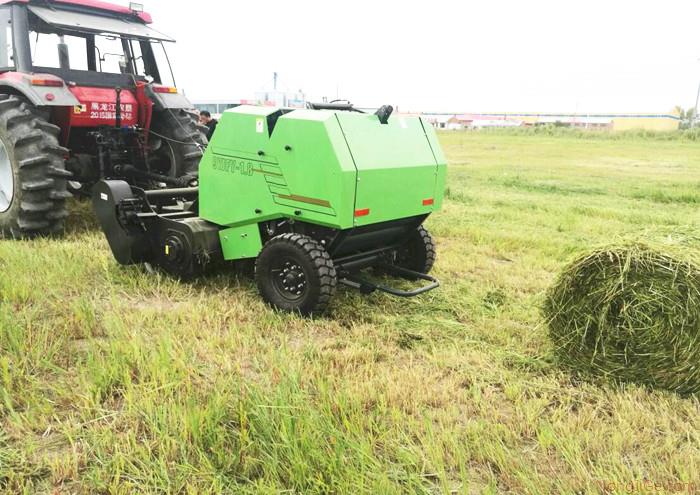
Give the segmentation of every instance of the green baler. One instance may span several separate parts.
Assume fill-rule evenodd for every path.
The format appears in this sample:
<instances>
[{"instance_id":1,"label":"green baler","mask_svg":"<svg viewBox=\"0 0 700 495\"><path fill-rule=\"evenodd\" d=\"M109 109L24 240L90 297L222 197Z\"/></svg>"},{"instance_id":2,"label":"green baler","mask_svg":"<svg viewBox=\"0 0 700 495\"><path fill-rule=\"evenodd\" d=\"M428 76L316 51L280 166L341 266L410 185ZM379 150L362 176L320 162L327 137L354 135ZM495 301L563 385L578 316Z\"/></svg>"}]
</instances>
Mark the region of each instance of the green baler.
<instances>
[{"instance_id":1,"label":"green baler","mask_svg":"<svg viewBox=\"0 0 700 495\"><path fill-rule=\"evenodd\" d=\"M392 107L383 107L375 114L363 113L344 105L319 105L314 108L295 110L241 105L224 113L200 164L198 188L143 190L114 179L100 182L94 190L94 205L116 259L123 264L150 262L178 276L190 278L225 261L255 260L255 277L262 297L276 308L308 314L324 311L339 282L366 292L380 290L400 296L413 296L438 287L438 281L428 275L435 258L434 243L422 224L429 214L441 206L447 165L432 127L419 117L392 115ZM359 273L370 266L376 271L427 282L417 289L405 291L370 282Z\"/></svg>"}]
</instances>

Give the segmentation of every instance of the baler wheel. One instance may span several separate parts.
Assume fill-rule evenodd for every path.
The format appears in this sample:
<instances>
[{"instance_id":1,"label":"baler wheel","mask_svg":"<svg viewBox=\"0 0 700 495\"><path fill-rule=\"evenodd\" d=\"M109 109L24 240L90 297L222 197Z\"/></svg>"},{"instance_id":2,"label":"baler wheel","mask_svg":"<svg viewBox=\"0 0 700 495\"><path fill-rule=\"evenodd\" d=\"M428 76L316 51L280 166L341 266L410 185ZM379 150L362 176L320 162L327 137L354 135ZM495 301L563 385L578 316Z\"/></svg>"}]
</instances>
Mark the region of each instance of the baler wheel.
<instances>
[{"instance_id":1,"label":"baler wheel","mask_svg":"<svg viewBox=\"0 0 700 495\"><path fill-rule=\"evenodd\" d=\"M31 238L42 235L61 233L67 213L65 202L71 195L67 190L67 180L73 175L65 169L64 157L68 150L60 146L58 140L61 128L46 121L45 112L15 96L0 94L0 235L12 238Z\"/></svg>"},{"instance_id":2,"label":"baler wheel","mask_svg":"<svg viewBox=\"0 0 700 495\"><path fill-rule=\"evenodd\" d=\"M436 257L436 251L434 242L431 235L425 227L421 225L413 231L404 245L397 250L393 264L402 268L425 274L430 272L434 264Z\"/></svg>"},{"instance_id":3,"label":"baler wheel","mask_svg":"<svg viewBox=\"0 0 700 495\"><path fill-rule=\"evenodd\" d=\"M261 295L266 302L277 309L296 312L305 315L319 314L325 310L335 292L337 281L337 274L331 258L321 244L310 237L298 234L288 233L275 237L266 243L256 261L255 274L257 285Z\"/></svg>"}]
</instances>

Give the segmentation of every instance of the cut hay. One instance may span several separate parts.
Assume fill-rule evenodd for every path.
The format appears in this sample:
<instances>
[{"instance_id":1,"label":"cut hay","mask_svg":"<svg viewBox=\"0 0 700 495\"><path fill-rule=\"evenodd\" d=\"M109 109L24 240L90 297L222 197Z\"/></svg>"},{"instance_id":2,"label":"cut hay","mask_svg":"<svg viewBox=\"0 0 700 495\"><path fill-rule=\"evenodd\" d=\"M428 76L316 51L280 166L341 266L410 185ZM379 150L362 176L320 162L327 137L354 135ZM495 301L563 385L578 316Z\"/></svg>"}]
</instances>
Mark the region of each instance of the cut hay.
<instances>
[{"instance_id":1,"label":"cut hay","mask_svg":"<svg viewBox=\"0 0 700 495\"><path fill-rule=\"evenodd\" d=\"M598 250L579 258L565 268L547 295L543 311L549 325L549 334L560 362L582 376L601 377L612 382L630 382L673 391L685 395L700 392L700 258L698 249L687 246L649 245L634 243Z\"/></svg>"}]
</instances>

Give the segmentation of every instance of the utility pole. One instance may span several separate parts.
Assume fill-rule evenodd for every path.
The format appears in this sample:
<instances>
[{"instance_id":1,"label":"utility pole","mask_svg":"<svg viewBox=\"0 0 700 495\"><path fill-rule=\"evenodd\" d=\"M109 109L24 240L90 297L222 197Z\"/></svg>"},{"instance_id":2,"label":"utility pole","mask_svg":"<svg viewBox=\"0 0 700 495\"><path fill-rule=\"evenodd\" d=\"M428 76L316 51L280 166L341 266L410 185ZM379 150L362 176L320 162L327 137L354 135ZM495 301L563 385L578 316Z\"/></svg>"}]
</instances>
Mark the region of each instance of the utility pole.
<instances>
[{"instance_id":1,"label":"utility pole","mask_svg":"<svg viewBox=\"0 0 700 495\"><path fill-rule=\"evenodd\" d=\"M277 89L277 86L278 74L279 73L275 72L273 74L273 88L276 92Z\"/></svg>"},{"instance_id":2,"label":"utility pole","mask_svg":"<svg viewBox=\"0 0 700 495\"><path fill-rule=\"evenodd\" d=\"M690 124L691 127L695 127L695 124L697 120L698 107L700 100L700 84L699 82L698 88L694 110L693 118L691 123ZM697 60L700 61L700 59Z\"/></svg>"},{"instance_id":3,"label":"utility pole","mask_svg":"<svg viewBox=\"0 0 700 495\"><path fill-rule=\"evenodd\" d=\"M698 107L700 98L700 84L699 82L698 88L694 110L693 117L691 124L691 127L695 127L695 124L697 120Z\"/></svg>"}]
</instances>

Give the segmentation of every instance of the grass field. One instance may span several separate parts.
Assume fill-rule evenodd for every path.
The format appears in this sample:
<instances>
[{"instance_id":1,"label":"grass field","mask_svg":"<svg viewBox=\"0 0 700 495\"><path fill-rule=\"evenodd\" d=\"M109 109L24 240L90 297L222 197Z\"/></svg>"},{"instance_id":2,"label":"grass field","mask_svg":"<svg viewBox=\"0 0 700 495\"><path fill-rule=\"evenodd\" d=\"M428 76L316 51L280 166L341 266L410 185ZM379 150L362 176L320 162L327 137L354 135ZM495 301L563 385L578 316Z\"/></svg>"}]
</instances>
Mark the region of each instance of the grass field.
<instances>
[{"instance_id":1,"label":"grass field","mask_svg":"<svg viewBox=\"0 0 700 495\"><path fill-rule=\"evenodd\" d=\"M697 230L700 226L700 144L686 141L453 132L440 135L450 163L448 193L444 209L428 221L440 252L435 271L444 287L415 300L397 300L380 294L366 297L341 289L328 317L312 321L274 313L260 302L252 281L226 274L187 285L135 268L117 267L85 204L74 204L69 234L64 240L0 241L0 493L545 493L629 493L623 486L645 480L676 490L700 485L700 405L698 400L635 388L605 388L575 381L556 366L539 312L544 291L572 255L620 235L670 228Z\"/></svg>"}]
</instances>

